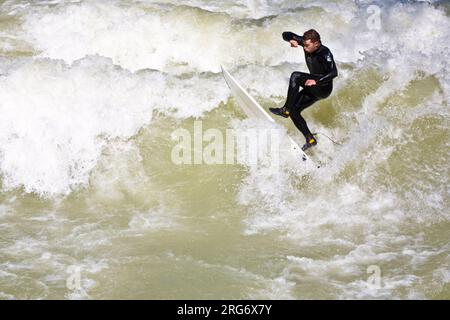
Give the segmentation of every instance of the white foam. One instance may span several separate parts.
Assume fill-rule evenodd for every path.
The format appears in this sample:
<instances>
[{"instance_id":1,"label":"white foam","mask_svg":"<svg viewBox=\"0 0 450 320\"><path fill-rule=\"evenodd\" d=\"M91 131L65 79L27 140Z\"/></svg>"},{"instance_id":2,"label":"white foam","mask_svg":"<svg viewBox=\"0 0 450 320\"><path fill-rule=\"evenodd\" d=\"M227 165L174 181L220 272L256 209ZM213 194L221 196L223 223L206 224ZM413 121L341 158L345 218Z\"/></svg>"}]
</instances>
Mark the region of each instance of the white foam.
<instances>
[{"instance_id":1,"label":"white foam","mask_svg":"<svg viewBox=\"0 0 450 320\"><path fill-rule=\"evenodd\" d=\"M202 71L220 71L220 64L230 65L258 63L262 62L267 65L277 65L285 61L299 62L302 54L299 50L290 50L281 37L281 33L289 26L306 29L312 12L306 10L282 14L267 22L264 29L246 26L246 21L237 21L226 15L216 14L211 17L211 12L180 6L166 8L154 6L147 10L121 4L117 1L98 1L48 8L31 8L22 13L26 20L24 27L28 41L44 56L71 62L87 55L97 54L112 58L114 62L132 71L147 68L169 71L176 67L181 71L187 68ZM341 48L335 34L339 34L351 31L352 26L349 17L344 19L330 8L330 12L318 16L314 23L320 26L324 37L337 50ZM366 41L352 42L353 47L342 49L337 57L338 61L355 60L362 57L359 52L367 49L371 39ZM336 22L331 29L330 19ZM236 32L236 23L240 30Z\"/></svg>"},{"instance_id":2,"label":"white foam","mask_svg":"<svg viewBox=\"0 0 450 320\"><path fill-rule=\"evenodd\" d=\"M90 173L99 160L103 147L112 139L126 139L135 134L143 126L150 123L153 110L180 118L200 115L206 111L215 107L226 95L224 90L220 91L214 84L219 78L208 79L194 76L184 81L156 72L144 72L134 74L113 65L109 59L93 56L77 61L70 66L61 61L45 59L30 60L26 59L7 68L4 75L0 79L0 109L4 119L0 124L0 141L1 169L3 176L3 189L8 190L22 186L26 192L35 192L42 195L68 194L78 186L87 184Z\"/></svg>"}]
</instances>

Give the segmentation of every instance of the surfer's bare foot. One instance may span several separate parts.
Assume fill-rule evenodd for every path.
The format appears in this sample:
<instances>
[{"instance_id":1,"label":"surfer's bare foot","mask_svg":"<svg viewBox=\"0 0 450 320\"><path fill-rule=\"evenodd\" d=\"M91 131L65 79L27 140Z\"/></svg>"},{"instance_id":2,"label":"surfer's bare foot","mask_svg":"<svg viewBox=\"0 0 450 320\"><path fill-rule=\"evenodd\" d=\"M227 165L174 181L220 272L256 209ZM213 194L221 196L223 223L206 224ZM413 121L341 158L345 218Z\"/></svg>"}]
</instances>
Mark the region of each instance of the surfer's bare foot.
<instances>
[{"instance_id":1,"label":"surfer's bare foot","mask_svg":"<svg viewBox=\"0 0 450 320\"><path fill-rule=\"evenodd\" d=\"M269 108L269 109L273 114L281 116L285 118L288 118L289 116L289 109L288 111L286 107L283 107L279 108Z\"/></svg>"},{"instance_id":2,"label":"surfer's bare foot","mask_svg":"<svg viewBox=\"0 0 450 320\"><path fill-rule=\"evenodd\" d=\"M317 141L313 135L309 136L306 140L306 143L303 145L302 150L305 151L313 146L317 145Z\"/></svg>"}]
</instances>

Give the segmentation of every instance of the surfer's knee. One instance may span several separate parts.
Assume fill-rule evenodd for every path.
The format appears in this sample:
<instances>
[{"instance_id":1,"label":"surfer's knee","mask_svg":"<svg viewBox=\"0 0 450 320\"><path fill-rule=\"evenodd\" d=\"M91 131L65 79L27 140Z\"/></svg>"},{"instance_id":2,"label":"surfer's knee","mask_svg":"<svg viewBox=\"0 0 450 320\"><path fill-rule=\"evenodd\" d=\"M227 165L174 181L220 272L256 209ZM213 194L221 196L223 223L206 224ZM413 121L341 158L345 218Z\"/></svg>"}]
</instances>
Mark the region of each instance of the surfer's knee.
<instances>
[{"instance_id":1,"label":"surfer's knee","mask_svg":"<svg viewBox=\"0 0 450 320\"><path fill-rule=\"evenodd\" d=\"M302 72L295 71L291 73L290 79L293 80L297 78L298 78L301 73Z\"/></svg>"},{"instance_id":2,"label":"surfer's knee","mask_svg":"<svg viewBox=\"0 0 450 320\"><path fill-rule=\"evenodd\" d=\"M300 77L302 73L297 71L295 71L291 73L291 75L290 79L289 79L291 83L294 82L296 82Z\"/></svg>"},{"instance_id":3,"label":"surfer's knee","mask_svg":"<svg viewBox=\"0 0 450 320\"><path fill-rule=\"evenodd\" d=\"M294 87L299 85L303 87L309 75L302 72L295 71L291 74L290 79L290 85Z\"/></svg>"},{"instance_id":4,"label":"surfer's knee","mask_svg":"<svg viewBox=\"0 0 450 320\"><path fill-rule=\"evenodd\" d=\"M302 73L296 71L292 73L290 77L290 84L294 86L296 85L301 77Z\"/></svg>"}]
</instances>

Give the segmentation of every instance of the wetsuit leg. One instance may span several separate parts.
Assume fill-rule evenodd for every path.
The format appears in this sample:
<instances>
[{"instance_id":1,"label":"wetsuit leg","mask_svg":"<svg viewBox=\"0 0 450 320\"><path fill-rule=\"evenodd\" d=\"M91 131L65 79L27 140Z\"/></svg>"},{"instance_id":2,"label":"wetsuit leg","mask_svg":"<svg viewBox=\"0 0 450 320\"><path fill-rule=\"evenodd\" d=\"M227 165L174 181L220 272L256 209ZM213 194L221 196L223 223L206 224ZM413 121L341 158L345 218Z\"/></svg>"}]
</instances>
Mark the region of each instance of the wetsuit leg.
<instances>
[{"instance_id":1,"label":"wetsuit leg","mask_svg":"<svg viewBox=\"0 0 450 320\"><path fill-rule=\"evenodd\" d=\"M292 120L295 125L302 133L306 138L311 135L311 131L310 131L304 118L302 117L301 112L308 107L315 103L319 98L309 93L307 89L303 89L298 95L294 105L293 109L291 109L290 116Z\"/></svg>"},{"instance_id":2,"label":"wetsuit leg","mask_svg":"<svg viewBox=\"0 0 450 320\"><path fill-rule=\"evenodd\" d=\"M300 86L304 87L306 80L311 79L312 79L311 75L306 73L300 72L293 72L290 77L288 92L286 101L284 105L288 110L292 110L294 106L296 101L298 100L299 90Z\"/></svg>"}]
</instances>

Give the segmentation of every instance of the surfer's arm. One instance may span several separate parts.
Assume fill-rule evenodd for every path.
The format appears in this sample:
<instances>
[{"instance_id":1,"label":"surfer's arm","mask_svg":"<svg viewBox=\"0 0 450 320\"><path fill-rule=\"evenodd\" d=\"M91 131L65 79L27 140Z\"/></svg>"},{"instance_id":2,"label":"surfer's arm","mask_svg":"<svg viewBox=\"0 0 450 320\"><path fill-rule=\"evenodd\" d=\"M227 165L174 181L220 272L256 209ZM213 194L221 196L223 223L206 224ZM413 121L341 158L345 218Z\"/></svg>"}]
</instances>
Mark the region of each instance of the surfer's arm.
<instances>
[{"instance_id":1,"label":"surfer's arm","mask_svg":"<svg viewBox=\"0 0 450 320\"><path fill-rule=\"evenodd\" d=\"M333 54L332 56L331 52L327 52L326 54L322 56L322 59L325 66L328 71L328 72L320 76L320 77L316 82L318 85L330 83L335 77L337 77L338 73L336 65L334 61Z\"/></svg>"},{"instance_id":2,"label":"surfer's arm","mask_svg":"<svg viewBox=\"0 0 450 320\"><path fill-rule=\"evenodd\" d=\"M284 32L283 31L282 36L284 40L290 42L288 41L294 40L301 46L303 46L303 37L296 34L292 32Z\"/></svg>"}]
</instances>

